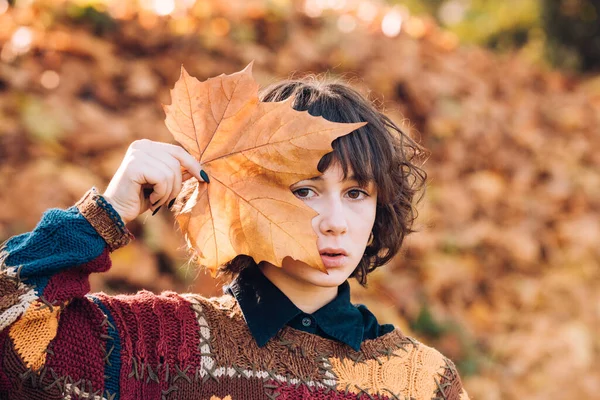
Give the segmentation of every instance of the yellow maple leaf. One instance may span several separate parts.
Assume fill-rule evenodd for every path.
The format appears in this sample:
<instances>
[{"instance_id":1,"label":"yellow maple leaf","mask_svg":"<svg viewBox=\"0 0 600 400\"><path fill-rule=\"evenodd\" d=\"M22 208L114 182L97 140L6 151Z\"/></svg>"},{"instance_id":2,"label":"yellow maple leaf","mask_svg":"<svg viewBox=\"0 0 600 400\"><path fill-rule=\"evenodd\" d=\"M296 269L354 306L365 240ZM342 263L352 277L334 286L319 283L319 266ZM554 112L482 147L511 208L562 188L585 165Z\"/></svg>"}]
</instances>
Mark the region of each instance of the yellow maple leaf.
<instances>
[{"instance_id":1,"label":"yellow maple leaf","mask_svg":"<svg viewBox=\"0 0 600 400\"><path fill-rule=\"evenodd\" d=\"M198 253L200 263L209 269L214 277L219 266L242 254L249 255L258 263L264 260L278 266L288 256L325 271L316 243L317 237L312 228L311 220L318 214L296 197L289 188L293 183L319 175L317 165L322 156L332 151L331 142L338 137L358 129L367 123L337 123L292 109L292 98L279 102L260 102L258 98L258 85L252 76L252 62L243 70L230 75L221 75L202 82L190 76L182 66L181 75L171 92L172 104L163 106L166 113L166 125L177 141L202 164L210 179L210 183L199 185L179 214L177 220L186 238Z\"/></svg>"}]
</instances>

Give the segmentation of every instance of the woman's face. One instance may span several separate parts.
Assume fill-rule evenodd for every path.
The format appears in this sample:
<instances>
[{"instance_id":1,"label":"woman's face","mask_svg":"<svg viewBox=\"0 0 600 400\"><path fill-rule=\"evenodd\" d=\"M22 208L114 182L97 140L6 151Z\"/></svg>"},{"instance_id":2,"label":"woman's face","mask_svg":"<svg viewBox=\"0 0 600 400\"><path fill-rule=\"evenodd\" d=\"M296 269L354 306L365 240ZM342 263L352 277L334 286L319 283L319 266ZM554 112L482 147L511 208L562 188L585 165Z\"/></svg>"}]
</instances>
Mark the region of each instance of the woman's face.
<instances>
[{"instance_id":1,"label":"woman's face","mask_svg":"<svg viewBox=\"0 0 600 400\"><path fill-rule=\"evenodd\" d=\"M321 253L327 249L339 249L347 255L332 257L322 254L322 259L329 274L322 272L300 261L294 260L288 257L283 260L282 270L288 277L302 282L322 287L337 287L345 281L355 269L363 255L375 221L377 198L377 189L374 182L369 183L367 187L360 187L352 176L352 171L348 171L348 178L343 181L343 170L337 162L332 162L327 170L320 176L298 182L291 186L292 192L307 205L319 213L312 221L313 228L318 237L317 242L318 249Z\"/></svg>"}]
</instances>

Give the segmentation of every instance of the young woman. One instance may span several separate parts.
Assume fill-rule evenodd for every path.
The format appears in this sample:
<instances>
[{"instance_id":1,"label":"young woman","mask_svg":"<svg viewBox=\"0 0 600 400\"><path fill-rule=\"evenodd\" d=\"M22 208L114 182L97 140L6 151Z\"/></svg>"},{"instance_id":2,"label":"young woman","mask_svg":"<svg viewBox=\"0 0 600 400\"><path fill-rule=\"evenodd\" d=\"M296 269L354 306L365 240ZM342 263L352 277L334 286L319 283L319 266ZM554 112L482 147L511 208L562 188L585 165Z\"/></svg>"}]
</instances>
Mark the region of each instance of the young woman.
<instances>
[{"instance_id":1,"label":"young woman","mask_svg":"<svg viewBox=\"0 0 600 400\"><path fill-rule=\"evenodd\" d=\"M294 95L293 108L337 122L369 122L363 127L332 142L334 151L323 157L317 166L322 175L293 184L289 190L320 214L311 221L327 274L296 260L277 266L241 255L221 267L220 272L232 276L223 296L209 299L196 294L165 291L159 295L143 290L134 295L89 294L88 274L110 269L110 252L126 245L132 237L125 224L150 208L154 214L162 205L178 213L197 185L210 185L210 179L195 159L178 146L145 140L133 142L103 195L92 188L73 208L47 210L35 230L9 239L2 248L0 283L0 397L14 399L287 399L468 399L453 363L437 351L406 335L390 324L380 324L366 306L350 304L349 276L366 285L369 272L385 264L398 252L405 236L412 232L415 196L424 185L425 173L411 161L420 147L348 85L308 79L281 82L262 91L261 101L280 101Z\"/></svg>"}]
</instances>

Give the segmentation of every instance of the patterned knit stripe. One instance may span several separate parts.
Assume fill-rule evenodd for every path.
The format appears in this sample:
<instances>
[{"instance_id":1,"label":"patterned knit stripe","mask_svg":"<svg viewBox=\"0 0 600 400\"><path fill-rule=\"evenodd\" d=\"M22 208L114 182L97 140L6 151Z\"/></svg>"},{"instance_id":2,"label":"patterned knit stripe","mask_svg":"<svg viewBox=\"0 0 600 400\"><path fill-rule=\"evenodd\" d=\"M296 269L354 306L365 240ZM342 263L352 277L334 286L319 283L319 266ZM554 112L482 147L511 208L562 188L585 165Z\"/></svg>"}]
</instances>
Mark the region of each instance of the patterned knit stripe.
<instances>
[{"instance_id":1,"label":"patterned knit stripe","mask_svg":"<svg viewBox=\"0 0 600 400\"><path fill-rule=\"evenodd\" d=\"M305 381L319 382L324 378L319 371L324 367L322 360L324 355L321 348L300 342L288 341L278 337L273 338L264 346L259 348L243 318L239 308L231 309L232 305L237 304L232 296L227 295L213 301L217 302L223 300L223 304L214 304L198 295L190 294L183 294L188 299L197 315L197 324L204 338L203 343L199 343L200 348L206 345L207 340L210 345L209 352L205 347L202 351L203 361L203 368L202 374L211 374L215 365L219 367L216 373L232 376L236 368L245 371L245 376L251 373L251 376L276 375L281 379L290 374ZM270 369L254 373L258 370L259 360L269 360ZM277 354L277 360L273 360L273 354ZM301 356L302 362L297 362Z\"/></svg>"},{"instance_id":2,"label":"patterned knit stripe","mask_svg":"<svg viewBox=\"0 0 600 400\"><path fill-rule=\"evenodd\" d=\"M288 400L327 400L331 399L344 400L407 400L406 398L389 395L374 395L346 393L333 389L319 388L319 389L308 387L303 384L278 383L268 379L246 379L222 377L217 380L210 378L205 381L193 378L188 381L181 379L170 393L165 396L165 400L194 400L198 399L225 400L265 399Z\"/></svg>"},{"instance_id":3,"label":"patterned knit stripe","mask_svg":"<svg viewBox=\"0 0 600 400\"><path fill-rule=\"evenodd\" d=\"M81 383L76 384L72 383L66 383L64 389L64 395L63 399L66 400L82 399L91 400L113 400L114 398L110 395L103 392L98 395L98 391L94 392L88 389L87 390L83 384L80 388Z\"/></svg>"},{"instance_id":4,"label":"patterned knit stripe","mask_svg":"<svg viewBox=\"0 0 600 400\"><path fill-rule=\"evenodd\" d=\"M34 287L26 284L19 278L20 269L12 267L4 267L0 272L0 332L4 331L5 329L17 320L20 316L24 314L31 304L38 299L38 297Z\"/></svg>"},{"instance_id":5,"label":"patterned knit stripe","mask_svg":"<svg viewBox=\"0 0 600 400\"><path fill-rule=\"evenodd\" d=\"M203 307L194 297L182 293L182 297L186 299L191 305L191 307L195 313L200 335L200 340L198 344L198 348L201 358L201 376L203 377L213 373L215 366L215 361L212 355L210 342L211 338L210 328L206 319L203 313Z\"/></svg>"},{"instance_id":6,"label":"patterned knit stripe","mask_svg":"<svg viewBox=\"0 0 600 400\"><path fill-rule=\"evenodd\" d=\"M269 371L258 369L249 369L241 367L235 364L231 366L218 366L213 356L213 349L211 345L212 340L210 327L202 305L194 294L182 294L181 296L187 300L196 314L196 318L200 335L198 346L201 356L201 363L197 372L201 378L206 379L211 378L217 380L222 377L234 378L235 377L267 379L273 379L282 382L287 381L288 377L278 374L273 371ZM318 385L320 383L310 380L305 382L312 386ZM295 383L299 383L300 379L295 379Z\"/></svg>"},{"instance_id":7,"label":"patterned knit stripe","mask_svg":"<svg viewBox=\"0 0 600 400\"><path fill-rule=\"evenodd\" d=\"M119 336L119 332L116 329L116 323L109 309L96 297L88 294L87 298L91 299L100 309L104 313L105 317L101 325L107 325L107 332L105 352L105 365L104 369L105 389L110 393L114 393L115 395L114 400L120 400L120 382L121 360L121 340Z\"/></svg>"},{"instance_id":8,"label":"patterned knit stripe","mask_svg":"<svg viewBox=\"0 0 600 400\"><path fill-rule=\"evenodd\" d=\"M212 340L210 328L206 317L203 311L203 307L194 294L182 294L181 296L187 300L196 314L197 321L200 332L200 339L198 346L201 356L201 365L197 372L203 380L208 378L217 379L224 377L232 378L241 377L248 379L257 378L264 380L271 379L278 382L294 385L304 385L311 388L320 389L326 389L330 390L336 386L335 376L330 371L330 365L326 358L321 359L322 365L319 367L325 372L324 379L320 380L311 379L311 377L292 377L280 374L273 370L268 370L257 368L250 369L241 367L235 364L231 366L217 366L216 362L212 355L212 348L211 344Z\"/></svg>"}]
</instances>

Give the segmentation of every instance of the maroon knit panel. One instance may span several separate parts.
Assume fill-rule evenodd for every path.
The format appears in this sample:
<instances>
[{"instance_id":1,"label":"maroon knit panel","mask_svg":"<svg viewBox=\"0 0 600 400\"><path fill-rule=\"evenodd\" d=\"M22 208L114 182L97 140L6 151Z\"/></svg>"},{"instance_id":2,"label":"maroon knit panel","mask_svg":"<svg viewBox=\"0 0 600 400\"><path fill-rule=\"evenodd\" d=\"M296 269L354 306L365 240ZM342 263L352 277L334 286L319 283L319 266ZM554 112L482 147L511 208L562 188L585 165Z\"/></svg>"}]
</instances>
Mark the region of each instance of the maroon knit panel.
<instances>
[{"instance_id":1,"label":"maroon knit panel","mask_svg":"<svg viewBox=\"0 0 600 400\"><path fill-rule=\"evenodd\" d=\"M189 302L174 292L166 291L158 295L146 290L142 290L134 295L119 295L110 297L102 293L96 294L109 309L114 319L121 338L121 395L124 399L130 396L150 396L154 390L153 386L160 386L152 381L147 383L145 379L139 380L129 376L134 367L133 358L138 362L149 363L156 374L164 378L168 363L171 375L175 370L175 365L182 369L190 365L189 371L194 371L200 364L200 355L197 349L200 340L196 317ZM160 390L168 390L168 383L161 380Z\"/></svg>"},{"instance_id":2,"label":"maroon knit panel","mask_svg":"<svg viewBox=\"0 0 600 400\"><path fill-rule=\"evenodd\" d=\"M103 319L103 314L94 303L86 299L74 299L62 312L56 337L50 345L54 355L47 354L47 366L53 368L56 373L62 376L70 376L74 383L82 378L91 381L94 390L102 389L104 381L104 354L102 350L105 346L104 339L99 338L101 334L107 335L107 326L101 326Z\"/></svg>"},{"instance_id":3,"label":"maroon knit panel","mask_svg":"<svg viewBox=\"0 0 600 400\"><path fill-rule=\"evenodd\" d=\"M47 391L41 391L40 388L39 378L32 379L33 373L23 380L19 376L25 373L28 369L14 347L12 340L5 336L3 347L1 348L2 360L0 368L8 374L9 388L7 396L0 390L0 399L23 400L58 400L64 398L57 384ZM43 387L47 387L53 380L50 374L46 373L42 385Z\"/></svg>"},{"instance_id":4,"label":"maroon knit panel","mask_svg":"<svg viewBox=\"0 0 600 400\"><path fill-rule=\"evenodd\" d=\"M44 297L51 302L55 301L60 302L77 297L82 297L90 291L89 279L89 274L93 272L103 272L108 270L111 266L108 248L105 248L102 254L93 260L89 262L76 267L64 270L52 276L48 284L44 290Z\"/></svg>"},{"instance_id":5,"label":"maroon knit panel","mask_svg":"<svg viewBox=\"0 0 600 400\"><path fill-rule=\"evenodd\" d=\"M8 329L3 330L5 331L0 332L0 398L7 392L11 386L10 381L8 377L5 372L6 368L5 364L6 352L6 348L8 337Z\"/></svg>"}]
</instances>

